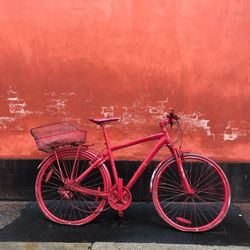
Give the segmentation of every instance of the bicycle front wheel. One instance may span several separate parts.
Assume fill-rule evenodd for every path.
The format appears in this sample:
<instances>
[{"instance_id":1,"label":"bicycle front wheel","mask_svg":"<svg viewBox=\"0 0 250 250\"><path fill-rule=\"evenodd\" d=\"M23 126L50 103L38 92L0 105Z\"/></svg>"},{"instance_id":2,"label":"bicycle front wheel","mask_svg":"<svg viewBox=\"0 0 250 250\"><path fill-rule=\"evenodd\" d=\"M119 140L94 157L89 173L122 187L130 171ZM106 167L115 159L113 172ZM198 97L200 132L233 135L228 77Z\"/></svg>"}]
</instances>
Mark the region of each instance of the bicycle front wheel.
<instances>
[{"instance_id":1,"label":"bicycle front wheel","mask_svg":"<svg viewBox=\"0 0 250 250\"><path fill-rule=\"evenodd\" d=\"M211 160L205 157L198 155L189 153L185 153L182 161L182 165L191 188L194 190L194 194L188 194L184 191L178 171L175 159L172 160L163 164L157 172L153 182L153 201L156 209L163 220L175 228L182 231L197 232L206 231L212 229L220 223L226 215L228 211L230 203L230 187L227 178L219 166Z\"/></svg>"},{"instance_id":2,"label":"bicycle front wheel","mask_svg":"<svg viewBox=\"0 0 250 250\"><path fill-rule=\"evenodd\" d=\"M75 164L73 178L75 179L90 166L90 161L94 159L94 155L86 150L80 149L78 150L76 146L68 149L58 151L56 156L55 154L48 158L40 170L36 180L36 195L39 206L42 211L47 218L57 223L72 225L79 225L87 223L97 217L104 207L106 202L106 198L71 191L61 178L70 180L73 167ZM79 184L82 186L93 190L107 192L110 187L110 179L109 172L103 163L97 168L93 169L87 177Z\"/></svg>"}]
</instances>

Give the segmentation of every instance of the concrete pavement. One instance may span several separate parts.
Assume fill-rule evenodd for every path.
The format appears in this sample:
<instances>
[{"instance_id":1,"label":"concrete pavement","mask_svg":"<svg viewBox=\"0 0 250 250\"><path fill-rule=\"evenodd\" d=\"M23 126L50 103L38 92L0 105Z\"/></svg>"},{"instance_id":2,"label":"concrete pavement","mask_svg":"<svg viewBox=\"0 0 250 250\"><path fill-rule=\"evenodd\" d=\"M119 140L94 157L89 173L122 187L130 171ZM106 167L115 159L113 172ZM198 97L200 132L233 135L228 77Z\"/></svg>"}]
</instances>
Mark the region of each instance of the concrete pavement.
<instances>
[{"instance_id":1,"label":"concrete pavement","mask_svg":"<svg viewBox=\"0 0 250 250\"><path fill-rule=\"evenodd\" d=\"M70 243L40 242L2 242L0 245L0 250L60 250L118 250L116 249L123 250L152 250L150 249L159 250L181 250L179 249L188 250L249 250L249 247L239 246L215 246L193 245L169 244L145 243L125 243L103 242L97 242L92 244L90 243Z\"/></svg>"}]
</instances>

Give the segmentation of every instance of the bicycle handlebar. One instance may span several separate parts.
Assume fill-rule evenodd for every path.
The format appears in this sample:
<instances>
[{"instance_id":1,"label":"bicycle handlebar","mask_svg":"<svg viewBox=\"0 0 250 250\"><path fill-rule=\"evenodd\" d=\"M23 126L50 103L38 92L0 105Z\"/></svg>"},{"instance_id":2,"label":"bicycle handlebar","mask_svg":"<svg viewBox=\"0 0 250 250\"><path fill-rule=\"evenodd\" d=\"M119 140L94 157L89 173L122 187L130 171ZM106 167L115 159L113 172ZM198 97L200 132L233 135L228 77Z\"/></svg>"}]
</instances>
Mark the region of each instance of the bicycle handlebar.
<instances>
[{"instance_id":1,"label":"bicycle handlebar","mask_svg":"<svg viewBox=\"0 0 250 250\"><path fill-rule=\"evenodd\" d=\"M163 131L165 131L167 130L166 126L169 125L170 125L171 129L172 127L173 126L175 122L177 126L177 132L178 130L179 134L176 139L172 142L171 143L172 145L178 143L176 142L180 142L179 148L181 148L183 133L182 129L179 122L180 117L179 117L175 114L173 109L171 107L169 110L169 114L168 112L167 115L166 119L162 120L159 124Z\"/></svg>"},{"instance_id":2,"label":"bicycle handlebar","mask_svg":"<svg viewBox=\"0 0 250 250\"><path fill-rule=\"evenodd\" d=\"M174 112L173 108L170 108L169 111L168 115L167 113L167 118L163 120L159 123L160 127L162 127L162 128L168 125L170 125L172 127L174 123L175 120L178 124L178 120L180 119Z\"/></svg>"}]
</instances>

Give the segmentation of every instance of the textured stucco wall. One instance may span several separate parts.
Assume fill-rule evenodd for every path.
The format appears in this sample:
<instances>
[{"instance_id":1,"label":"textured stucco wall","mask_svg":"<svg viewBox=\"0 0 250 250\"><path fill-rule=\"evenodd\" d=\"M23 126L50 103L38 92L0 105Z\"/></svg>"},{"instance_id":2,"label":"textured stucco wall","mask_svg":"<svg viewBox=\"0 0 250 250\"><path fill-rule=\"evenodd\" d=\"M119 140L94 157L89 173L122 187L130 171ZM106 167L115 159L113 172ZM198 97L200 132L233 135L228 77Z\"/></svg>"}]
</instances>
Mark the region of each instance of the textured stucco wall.
<instances>
[{"instance_id":1,"label":"textured stucco wall","mask_svg":"<svg viewBox=\"0 0 250 250\"><path fill-rule=\"evenodd\" d=\"M174 1L160 0L93 0L89 1L75 0L47 1L29 0L1 0L0 6L0 158L34 158L44 156L36 148L28 129L32 127L58 121L68 120L80 127L88 130L88 143L95 142L97 148L102 149L101 130L88 121L87 117L99 117L118 116L122 118L119 123L114 123L109 129L113 144L158 132L158 122L164 111L173 106L181 116L185 132L183 147L208 155L216 159L226 161L250 161L250 52L250 0L178 0ZM141 159L152 144L148 144L122 151L115 155L120 159Z\"/></svg>"}]
</instances>

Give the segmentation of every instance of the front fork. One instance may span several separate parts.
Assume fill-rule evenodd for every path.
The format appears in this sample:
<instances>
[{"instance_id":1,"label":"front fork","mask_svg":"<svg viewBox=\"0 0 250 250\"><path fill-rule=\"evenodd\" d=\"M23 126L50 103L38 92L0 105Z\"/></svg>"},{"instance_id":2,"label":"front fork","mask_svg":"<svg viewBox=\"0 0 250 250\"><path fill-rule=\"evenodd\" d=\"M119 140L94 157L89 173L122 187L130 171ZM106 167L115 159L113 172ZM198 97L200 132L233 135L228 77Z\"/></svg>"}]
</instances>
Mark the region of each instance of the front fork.
<instances>
[{"instance_id":1,"label":"front fork","mask_svg":"<svg viewBox=\"0 0 250 250\"><path fill-rule=\"evenodd\" d=\"M177 165L177 169L185 192L188 194L193 195L195 193L193 189L191 187L189 183L182 164L181 152L179 151L175 148L174 147L172 151L176 160Z\"/></svg>"}]
</instances>

